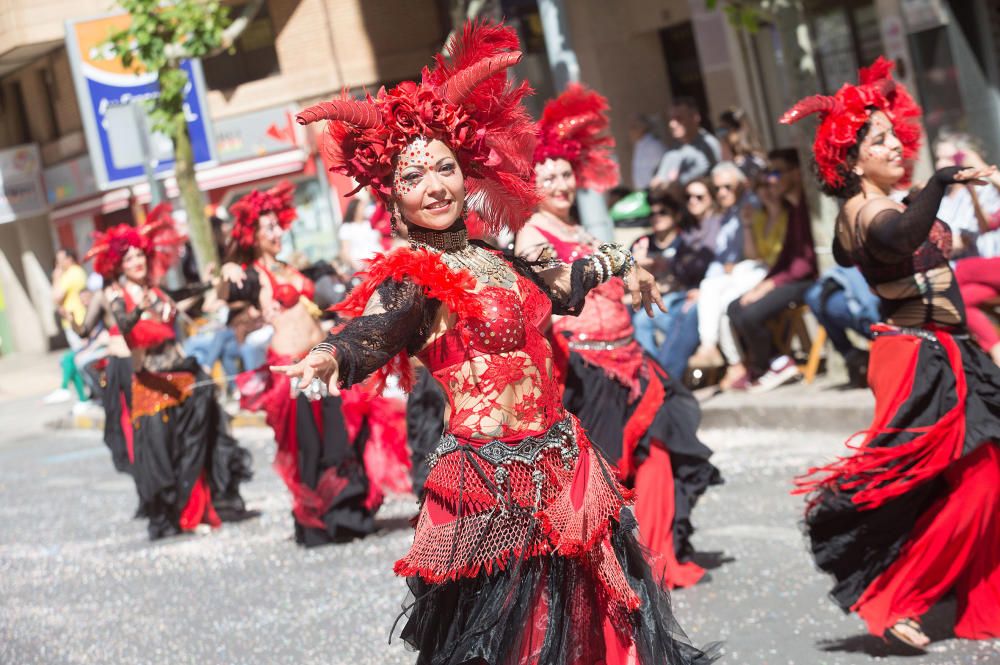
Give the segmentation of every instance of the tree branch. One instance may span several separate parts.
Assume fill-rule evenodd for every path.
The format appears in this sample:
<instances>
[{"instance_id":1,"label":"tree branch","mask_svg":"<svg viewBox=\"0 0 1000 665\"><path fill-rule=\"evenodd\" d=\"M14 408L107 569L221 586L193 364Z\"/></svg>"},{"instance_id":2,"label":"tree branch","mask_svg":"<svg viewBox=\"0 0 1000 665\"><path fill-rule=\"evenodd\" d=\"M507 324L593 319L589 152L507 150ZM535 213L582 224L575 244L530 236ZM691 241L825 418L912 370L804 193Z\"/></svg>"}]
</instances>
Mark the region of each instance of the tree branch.
<instances>
[{"instance_id":1,"label":"tree branch","mask_svg":"<svg viewBox=\"0 0 1000 665\"><path fill-rule=\"evenodd\" d=\"M230 49L254 19L264 4L265 0L250 0L244 5L241 14L222 32L222 39L218 47L200 57L205 58L216 56ZM165 46L164 52L168 60L178 61L192 57L182 44L171 43Z\"/></svg>"}]
</instances>

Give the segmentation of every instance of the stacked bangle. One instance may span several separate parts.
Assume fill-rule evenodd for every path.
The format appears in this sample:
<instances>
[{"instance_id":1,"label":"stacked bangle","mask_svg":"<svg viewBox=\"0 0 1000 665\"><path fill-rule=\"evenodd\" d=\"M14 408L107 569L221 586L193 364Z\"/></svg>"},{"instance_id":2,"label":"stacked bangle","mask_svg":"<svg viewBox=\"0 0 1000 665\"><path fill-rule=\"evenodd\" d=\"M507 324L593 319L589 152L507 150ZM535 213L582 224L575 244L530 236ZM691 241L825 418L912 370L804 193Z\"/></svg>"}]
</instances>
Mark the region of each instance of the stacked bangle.
<instances>
[{"instance_id":1,"label":"stacked bangle","mask_svg":"<svg viewBox=\"0 0 1000 665\"><path fill-rule=\"evenodd\" d=\"M336 348L331 342L323 341L314 346L309 353L323 353L336 358Z\"/></svg>"},{"instance_id":2,"label":"stacked bangle","mask_svg":"<svg viewBox=\"0 0 1000 665\"><path fill-rule=\"evenodd\" d=\"M631 253L618 243L604 243L598 247L597 255L601 256L607 261L608 272L615 276L626 278L635 264L635 260Z\"/></svg>"}]
</instances>

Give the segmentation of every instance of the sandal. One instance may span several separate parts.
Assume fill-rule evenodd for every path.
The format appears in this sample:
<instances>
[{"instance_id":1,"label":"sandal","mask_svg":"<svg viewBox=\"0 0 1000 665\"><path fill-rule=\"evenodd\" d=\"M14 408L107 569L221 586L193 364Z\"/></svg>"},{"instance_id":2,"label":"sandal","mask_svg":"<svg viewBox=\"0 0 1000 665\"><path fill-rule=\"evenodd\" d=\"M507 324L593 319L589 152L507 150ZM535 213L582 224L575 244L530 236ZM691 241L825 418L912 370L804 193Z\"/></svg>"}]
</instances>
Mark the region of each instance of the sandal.
<instances>
[{"instance_id":1,"label":"sandal","mask_svg":"<svg viewBox=\"0 0 1000 665\"><path fill-rule=\"evenodd\" d=\"M911 618L902 618L886 631L886 638L887 638L909 648L925 653L927 647L930 643L930 639L922 629L921 625L915 620ZM920 638L923 638L923 643L919 642Z\"/></svg>"}]
</instances>

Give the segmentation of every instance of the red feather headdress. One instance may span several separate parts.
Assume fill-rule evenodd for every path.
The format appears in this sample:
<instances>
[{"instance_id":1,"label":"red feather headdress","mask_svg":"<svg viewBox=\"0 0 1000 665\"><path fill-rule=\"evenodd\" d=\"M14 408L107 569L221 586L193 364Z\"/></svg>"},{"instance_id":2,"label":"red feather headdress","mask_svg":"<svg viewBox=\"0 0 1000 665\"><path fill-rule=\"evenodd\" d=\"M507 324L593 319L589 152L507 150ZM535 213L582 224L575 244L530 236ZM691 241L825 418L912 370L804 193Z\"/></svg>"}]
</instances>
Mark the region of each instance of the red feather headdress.
<instances>
[{"instance_id":1,"label":"red feather headdress","mask_svg":"<svg viewBox=\"0 0 1000 665\"><path fill-rule=\"evenodd\" d=\"M294 185L288 181L282 181L267 191L253 190L233 204L229 209L235 220L230 236L245 250L253 247L258 223L261 216L267 213L274 213L281 228L287 230L297 217L294 205Z\"/></svg>"},{"instance_id":2,"label":"red feather headdress","mask_svg":"<svg viewBox=\"0 0 1000 665\"><path fill-rule=\"evenodd\" d=\"M821 177L827 185L836 188L843 185L848 150L857 142L857 133L869 120L874 111L884 112L893 124L894 132L902 144L904 161L910 162L916 157L921 135L919 120L921 110L903 85L891 78L893 63L880 56L870 67L859 69L859 85L844 84L834 96L813 95L798 102L779 119L782 124L792 124L813 113L820 114L821 121L816 133L813 148L814 156Z\"/></svg>"},{"instance_id":3,"label":"red feather headdress","mask_svg":"<svg viewBox=\"0 0 1000 665\"><path fill-rule=\"evenodd\" d=\"M471 22L447 44L449 57L436 56L434 66L423 70L420 82L406 81L387 91L383 88L363 101L351 99L345 90L339 98L306 108L296 116L300 125L329 119L325 148L332 170L353 177L361 187L369 186L375 196L385 204L391 200L395 157L417 137L442 140L455 152L465 177L468 209L477 211L492 230L505 226L516 231L523 225L538 200L531 183L533 124L520 100L531 91L526 82L515 86L508 83L505 70L520 61L519 43L514 29L499 25Z\"/></svg>"},{"instance_id":4,"label":"red feather headdress","mask_svg":"<svg viewBox=\"0 0 1000 665\"><path fill-rule=\"evenodd\" d=\"M534 163L541 163L549 159L564 159L571 164L579 187L603 191L616 185L619 181L618 165L611 159L611 151L615 146L614 138L605 134L609 126L607 114L608 104L605 97L574 82L556 98L547 103L537 127L538 142L534 152Z\"/></svg>"},{"instance_id":5,"label":"red feather headdress","mask_svg":"<svg viewBox=\"0 0 1000 665\"><path fill-rule=\"evenodd\" d=\"M152 284L156 285L180 257L180 251L187 240L186 236L178 232L172 216L172 206L166 202L158 205L149 212L145 223L137 228L122 223L103 232L94 232L94 244L85 256L84 261L94 259L94 270L107 280L115 280L121 274L121 263L129 248L137 247L147 255L149 276Z\"/></svg>"}]
</instances>

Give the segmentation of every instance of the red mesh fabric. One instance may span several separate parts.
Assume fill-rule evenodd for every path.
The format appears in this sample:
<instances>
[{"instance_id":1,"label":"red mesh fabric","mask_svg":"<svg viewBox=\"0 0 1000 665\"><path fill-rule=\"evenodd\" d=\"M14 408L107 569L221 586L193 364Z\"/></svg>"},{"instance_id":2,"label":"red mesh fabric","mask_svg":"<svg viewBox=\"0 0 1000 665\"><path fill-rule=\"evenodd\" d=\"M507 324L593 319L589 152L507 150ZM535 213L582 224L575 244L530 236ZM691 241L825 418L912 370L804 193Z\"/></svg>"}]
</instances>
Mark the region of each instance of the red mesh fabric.
<instances>
[{"instance_id":1,"label":"red mesh fabric","mask_svg":"<svg viewBox=\"0 0 1000 665\"><path fill-rule=\"evenodd\" d=\"M562 556L582 559L595 573L610 600L626 612L638 607L640 600L628 584L612 549L608 528L632 495L614 480L613 472L593 449L584 432L573 419L576 443L567 443L579 456L566 467L561 449L550 448L542 452L532 466L517 461L503 466L507 476L501 488L496 483L498 467L474 453L462 449L443 455L432 468L425 486L425 500L417 522L414 542L408 554L396 563L395 572L403 576L418 575L427 582L436 583L504 569L514 558L538 556L555 552ZM541 483L536 483L534 474L540 474Z\"/></svg>"}]
</instances>

